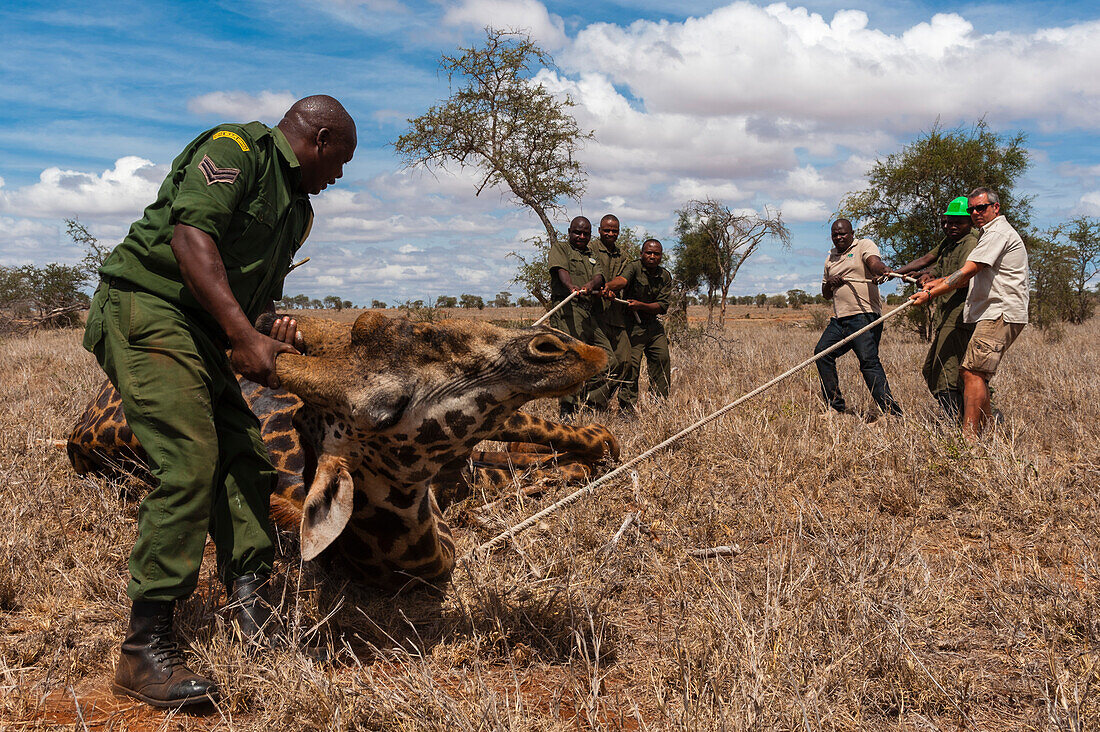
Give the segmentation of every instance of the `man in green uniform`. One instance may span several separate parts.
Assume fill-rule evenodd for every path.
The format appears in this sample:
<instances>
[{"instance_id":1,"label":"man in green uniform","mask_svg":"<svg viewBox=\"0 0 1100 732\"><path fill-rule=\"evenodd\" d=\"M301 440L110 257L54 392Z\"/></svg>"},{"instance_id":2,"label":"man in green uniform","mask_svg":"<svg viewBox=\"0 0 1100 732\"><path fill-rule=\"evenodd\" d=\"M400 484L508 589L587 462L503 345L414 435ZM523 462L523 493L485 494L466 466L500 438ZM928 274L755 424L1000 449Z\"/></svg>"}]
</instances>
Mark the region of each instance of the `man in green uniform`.
<instances>
[{"instance_id":1,"label":"man in green uniform","mask_svg":"<svg viewBox=\"0 0 1100 732\"><path fill-rule=\"evenodd\" d=\"M268 510L275 477L259 432L259 425L243 398L233 372L276 388L275 359L299 339L294 320L278 319L270 338L253 329L253 321L279 298L293 255L305 240L313 218L309 199L340 177L356 146L355 123L338 101L325 95L296 101L275 129L258 123L220 125L197 136L174 161L156 199L100 268L101 282L92 300L84 341L120 393L128 423L148 455L155 486L139 507L137 539L129 559L132 612L112 688L161 708L206 701L217 693L213 683L186 668L173 635L173 605L196 588L206 534L214 540L219 571L237 608L234 620L243 637L257 639L270 612L260 593L272 569L274 553Z\"/></svg>"},{"instance_id":2,"label":"man in green uniform","mask_svg":"<svg viewBox=\"0 0 1100 732\"><path fill-rule=\"evenodd\" d=\"M578 216L571 221L568 232L568 242L558 242L551 247L548 258L550 277L550 290L552 305L559 303L573 292L580 293L550 317L551 327L561 330L589 345L599 345L603 337L599 331L594 312L601 304L591 296L603 289L604 281L597 258L589 246L591 235L591 223L586 217ZM559 399L561 418L572 416L581 400L576 393ZM594 390L598 390L599 384L595 384ZM587 385L581 389L587 390Z\"/></svg>"},{"instance_id":3,"label":"man in green uniform","mask_svg":"<svg viewBox=\"0 0 1100 732\"><path fill-rule=\"evenodd\" d=\"M967 290L956 290L937 304L933 317L933 339L923 367L923 375L930 390L950 419L958 421L962 415L963 394L959 368L974 331L974 324L965 323L963 316ZM937 246L928 253L896 270L899 275L918 271L921 284L954 272L961 268L978 242L977 233L973 228L967 209L967 198L963 196L952 200L943 215L945 236Z\"/></svg>"},{"instance_id":4,"label":"man in green uniform","mask_svg":"<svg viewBox=\"0 0 1100 732\"><path fill-rule=\"evenodd\" d=\"M638 321L629 324L629 339L631 347L630 368L624 385L619 393L620 406L624 411L632 412L636 406L642 358L647 362L650 391L663 398L669 395L671 366L667 337L663 325L657 316L666 313L670 304L672 291L672 278L668 270L660 266L663 256L663 247L657 239L650 239L643 243L640 259L628 263L622 273L609 282L606 289L613 292L621 290L628 303L625 307L638 316Z\"/></svg>"},{"instance_id":5,"label":"man in green uniform","mask_svg":"<svg viewBox=\"0 0 1100 732\"><path fill-rule=\"evenodd\" d=\"M602 294L606 297L595 308L597 312L597 325L601 336L597 344L604 349L608 356L608 367L604 374L598 375L588 382L594 387L589 389L586 398L590 404L607 406L618 389L620 407L629 409L632 405L624 400L622 389L630 369L631 347L627 326L627 318L634 319L621 303L614 302L614 292L605 289ZM618 246L620 227L619 219L611 213L601 219L599 229L599 241L592 246L600 265L604 281L608 283L621 274L628 263L625 251Z\"/></svg>"}]
</instances>

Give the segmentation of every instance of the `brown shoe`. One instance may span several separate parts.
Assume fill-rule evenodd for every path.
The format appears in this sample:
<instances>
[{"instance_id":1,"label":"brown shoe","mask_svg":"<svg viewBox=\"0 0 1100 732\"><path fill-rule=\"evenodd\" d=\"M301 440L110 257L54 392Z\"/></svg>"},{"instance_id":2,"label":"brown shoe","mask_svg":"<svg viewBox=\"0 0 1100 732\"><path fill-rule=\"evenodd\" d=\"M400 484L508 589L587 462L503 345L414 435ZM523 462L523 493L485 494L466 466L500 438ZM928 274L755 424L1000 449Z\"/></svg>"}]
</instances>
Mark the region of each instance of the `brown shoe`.
<instances>
[{"instance_id":1,"label":"brown shoe","mask_svg":"<svg viewBox=\"0 0 1100 732\"><path fill-rule=\"evenodd\" d=\"M187 668L174 636L173 627L174 602L134 601L132 608L128 633L122 645L112 689L116 692L128 695L158 708L171 708L212 701L217 698L217 690L213 681L196 674Z\"/></svg>"}]
</instances>

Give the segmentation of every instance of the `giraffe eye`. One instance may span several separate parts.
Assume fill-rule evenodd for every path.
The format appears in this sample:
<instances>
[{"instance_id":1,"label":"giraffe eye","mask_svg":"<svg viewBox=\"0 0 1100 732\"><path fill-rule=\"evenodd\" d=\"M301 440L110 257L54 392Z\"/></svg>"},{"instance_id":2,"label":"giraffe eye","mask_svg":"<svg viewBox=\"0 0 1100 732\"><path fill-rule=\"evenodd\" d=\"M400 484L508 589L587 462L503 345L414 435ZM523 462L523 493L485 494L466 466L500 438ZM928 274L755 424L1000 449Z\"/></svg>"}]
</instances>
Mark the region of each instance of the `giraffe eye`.
<instances>
[{"instance_id":1,"label":"giraffe eye","mask_svg":"<svg viewBox=\"0 0 1100 732\"><path fill-rule=\"evenodd\" d=\"M365 395L366 397L354 411L354 416L362 426L375 430L382 430L390 428L400 421L406 408L411 400L411 392L401 389L379 389Z\"/></svg>"}]
</instances>

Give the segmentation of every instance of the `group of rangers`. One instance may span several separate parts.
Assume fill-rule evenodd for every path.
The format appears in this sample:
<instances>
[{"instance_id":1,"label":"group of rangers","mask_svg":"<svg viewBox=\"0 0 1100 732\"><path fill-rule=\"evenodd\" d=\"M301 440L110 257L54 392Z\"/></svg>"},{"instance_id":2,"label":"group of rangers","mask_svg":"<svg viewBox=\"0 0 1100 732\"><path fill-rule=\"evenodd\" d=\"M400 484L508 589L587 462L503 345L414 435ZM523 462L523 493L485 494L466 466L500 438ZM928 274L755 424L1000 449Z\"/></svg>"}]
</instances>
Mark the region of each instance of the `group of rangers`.
<instances>
[{"instance_id":1,"label":"group of rangers","mask_svg":"<svg viewBox=\"0 0 1100 732\"><path fill-rule=\"evenodd\" d=\"M667 336L659 317L668 311L672 294L672 276L661 264L663 253L662 243L655 239L647 239L642 245L639 259L632 260L619 244L620 222L614 214L607 214L600 221L597 240L592 242L592 225L587 217L577 216L570 222L567 241L559 241L552 245L548 258L551 300L556 304L569 300L551 316L550 325L588 344L600 347L608 356L608 368L587 382L578 393L561 398L559 402L561 418L568 419L582 405L595 410L606 410L616 393L620 415L634 414L638 398L638 388L642 359L647 363L650 392L657 397L668 397L671 368Z\"/></svg>"}]
</instances>

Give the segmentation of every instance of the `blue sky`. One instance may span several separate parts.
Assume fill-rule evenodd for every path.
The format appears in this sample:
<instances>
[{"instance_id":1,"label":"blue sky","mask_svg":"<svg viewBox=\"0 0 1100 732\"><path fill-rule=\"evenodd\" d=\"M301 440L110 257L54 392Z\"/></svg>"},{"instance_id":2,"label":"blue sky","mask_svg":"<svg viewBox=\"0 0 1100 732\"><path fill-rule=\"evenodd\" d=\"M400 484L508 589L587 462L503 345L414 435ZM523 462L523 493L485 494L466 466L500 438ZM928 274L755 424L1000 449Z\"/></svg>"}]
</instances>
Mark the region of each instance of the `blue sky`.
<instances>
[{"instance_id":1,"label":"blue sky","mask_svg":"<svg viewBox=\"0 0 1100 732\"><path fill-rule=\"evenodd\" d=\"M861 188L868 165L940 121L951 127L984 117L997 132L1027 131L1034 164L1021 188L1034 197L1034 222L1043 227L1076 215L1100 215L1100 10L1094 2L1030 3L874 3L631 2L507 0L331 0L242 2L29 3L0 10L0 264L75 262L81 256L64 235L63 218L77 216L104 242L118 241L154 195L168 163L195 134L222 121L277 120L292 99L326 92L340 98L358 122L360 145L341 182L314 200L318 218L307 249L313 260L290 277L286 290L318 297L333 294L362 303L509 290L514 261L505 255L541 229L534 217L491 190L476 198L469 175L402 170L389 145L404 129L405 121L447 94L446 79L435 72L439 54L477 41L486 23L525 28L554 55L559 69L539 74L550 89L573 96L579 123L597 136L579 156L589 175L588 192L563 215L617 213L625 224L672 242L673 212L690 198L712 195L738 208L780 207L793 231L791 251L769 246L745 266L733 288L739 294L815 288L828 242L828 218L844 193Z\"/></svg>"}]
</instances>

